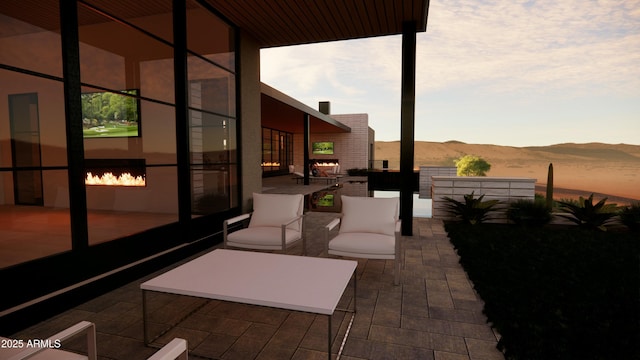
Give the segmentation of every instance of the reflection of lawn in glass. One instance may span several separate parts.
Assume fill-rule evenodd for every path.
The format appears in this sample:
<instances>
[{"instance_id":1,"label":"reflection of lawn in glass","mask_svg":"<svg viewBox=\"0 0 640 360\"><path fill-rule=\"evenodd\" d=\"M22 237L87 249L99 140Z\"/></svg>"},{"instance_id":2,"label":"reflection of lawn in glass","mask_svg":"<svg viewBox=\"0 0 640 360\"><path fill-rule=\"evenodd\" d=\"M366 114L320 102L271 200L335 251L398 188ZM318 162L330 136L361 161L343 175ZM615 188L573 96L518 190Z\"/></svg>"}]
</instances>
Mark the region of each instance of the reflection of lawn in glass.
<instances>
[{"instance_id":1,"label":"reflection of lawn in glass","mask_svg":"<svg viewBox=\"0 0 640 360\"><path fill-rule=\"evenodd\" d=\"M138 125L130 125L132 126L102 127L97 127L88 129L84 129L83 132L85 138L102 137L133 137L138 136Z\"/></svg>"},{"instance_id":2,"label":"reflection of lawn in glass","mask_svg":"<svg viewBox=\"0 0 640 360\"><path fill-rule=\"evenodd\" d=\"M321 150L315 149L317 150L313 150L313 154L328 155L332 155L334 154L333 149L325 149Z\"/></svg>"},{"instance_id":3,"label":"reflection of lawn in glass","mask_svg":"<svg viewBox=\"0 0 640 360\"><path fill-rule=\"evenodd\" d=\"M332 194L327 194L318 199L317 207L318 206L325 207L330 207L334 206L334 195Z\"/></svg>"}]
</instances>

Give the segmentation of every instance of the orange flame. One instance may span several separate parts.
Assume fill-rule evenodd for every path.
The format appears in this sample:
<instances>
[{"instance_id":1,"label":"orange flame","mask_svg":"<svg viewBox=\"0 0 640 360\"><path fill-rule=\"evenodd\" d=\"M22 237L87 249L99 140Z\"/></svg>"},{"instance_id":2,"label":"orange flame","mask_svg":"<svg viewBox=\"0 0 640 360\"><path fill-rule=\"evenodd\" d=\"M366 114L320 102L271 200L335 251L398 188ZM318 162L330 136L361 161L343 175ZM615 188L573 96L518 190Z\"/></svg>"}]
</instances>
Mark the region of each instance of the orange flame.
<instances>
[{"instance_id":1,"label":"orange flame","mask_svg":"<svg viewBox=\"0 0 640 360\"><path fill-rule=\"evenodd\" d=\"M135 186L140 187L146 186L146 182L144 176L139 176L135 177L128 173L124 173L119 176L116 176L109 172L105 173L101 176L94 175L89 171L85 180L85 185L96 185L119 186Z\"/></svg>"}]
</instances>

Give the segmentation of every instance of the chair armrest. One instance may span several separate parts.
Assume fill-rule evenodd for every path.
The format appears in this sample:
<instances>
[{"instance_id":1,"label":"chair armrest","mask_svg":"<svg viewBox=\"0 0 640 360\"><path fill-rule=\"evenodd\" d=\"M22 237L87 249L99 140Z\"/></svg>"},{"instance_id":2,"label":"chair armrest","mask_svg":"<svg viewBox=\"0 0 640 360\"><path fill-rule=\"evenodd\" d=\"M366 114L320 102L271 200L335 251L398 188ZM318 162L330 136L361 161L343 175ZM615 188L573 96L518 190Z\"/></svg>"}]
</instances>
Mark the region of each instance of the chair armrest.
<instances>
[{"instance_id":1,"label":"chair armrest","mask_svg":"<svg viewBox=\"0 0 640 360\"><path fill-rule=\"evenodd\" d=\"M304 214L297 216L293 218L287 222L282 224L281 226L284 227L286 227L294 222L299 220L305 216L305 214Z\"/></svg>"},{"instance_id":2,"label":"chair armrest","mask_svg":"<svg viewBox=\"0 0 640 360\"><path fill-rule=\"evenodd\" d=\"M340 223L341 219L342 218L335 218L328 224L325 227L327 231L331 231L332 230Z\"/></svg>"},{"instance_id":3,"label":"chair armrest","mask_svg":"<svg viewBox=\"0 0 640 360\"><path fill-rule=\"evenodd\" d=\"M97 360L96 334L94 322L82 321L48 338L53 342L57 341L61 342L82 333L86 333L87 337L87 356L89 360ZM50 349L46 347L35 348L28 348L13 356L9 360L27 359L35 354Z\"/></svg>"},{"instance_id":4,"label":"chair armrest","mask_svg":"<svg viewBox=\"0 0 640 360\"><path fill-rule=\"evenodd\" d=\"M173 340L164 346L147 360L172 360L176 359L187 360L188 358L188 353L187 340L180 338L174 338Z\"/></svg>"},{"instance_id":5,"label":"chair armrest","mask_svg":"<svg viewBox=\"0 0 640 360\"><path fill-rule=\"evenodd\" d=\"M328 256L329 246L329 232L334 229L334 228L340 224L341 218L334 218L329 224L325 225L323 233L324 233L324 238L325 256Z\"/></svg>"},{"instance_id":6,"label":"chair armrest","mask_svg":"<svg viewBox=\"0 0 640 360\"><path fill-rule=\"evenodd\" d=\"M233 224L240 221L250 218L251 214L252 213L246 213L248 214L243 214L229 219L225 220L225 223L228 225Z\"/></svg>"},{"instance_id":7,"label":"chair armrest","mask_svg":"<svg viewBox=\"0 0 640 360\"><path fill-rule=\"evenodd\" d=\"M300 215L295 217L287 222L282 224L281 227L281 244L283 251L286 249L286 230L289 225L297 221L300 221L300 219L303 219L306 214L304 214L304 213ZM302 252L303 256L307 254L306 253L304 238L304 221L303 221L300 227L300 231L303 241L303 250Z\"/></svg>"},{"instance_id":8,"label":"chair armrest","mask_svg":"<svg viewBox=\"0 0 640 360\"><path fill-rule=\"evenodd\" d=\"M227 243L228 229L228 225L236 223L245 220L251 217L251 213L246 213L223 221L223 247L226 248Z\"/></svg>"}]
</instances>

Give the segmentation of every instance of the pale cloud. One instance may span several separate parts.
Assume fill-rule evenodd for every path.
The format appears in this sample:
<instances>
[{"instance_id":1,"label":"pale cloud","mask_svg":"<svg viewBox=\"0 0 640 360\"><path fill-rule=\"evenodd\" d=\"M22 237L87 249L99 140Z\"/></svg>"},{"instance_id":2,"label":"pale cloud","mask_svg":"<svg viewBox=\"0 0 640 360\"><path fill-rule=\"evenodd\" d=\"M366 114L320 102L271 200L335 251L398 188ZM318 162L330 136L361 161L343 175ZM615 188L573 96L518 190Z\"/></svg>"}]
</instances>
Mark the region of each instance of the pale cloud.
<instances>
[{"instance_id":1,"label":"pale cloud","mask_svg":"<svg viewBox=\"0 0 640 360\"><path fill-rule=\"evenodd\" d=\"M607 133L612 142L638 143L640 127L635 120L640 117L640 1L636 0L529 0L523 1L431 0L427 32L417 34L416 65L416 135L438 136L440 141L456 138L463 127L480 141L498 141L533 144L539 141L530 130L514 131L515 124L547 119L588 127L575 134L591 133L590 142L605 133L596 130L598 121L608 121L612 133L617 127L617 136ZM401 68L401 35L262 50L261 80L313 107L319 100L330 100L333 113L368 113L370 121L381 140L399 139ZM609 104L625 110L616 112L617 119L596 110ZM581 122L589 113L598 113L590 123ZM480 132L473 126L482 118L485 131ZM495 140L479 140L486 132L485 137ZM579 138L562 140L581 142Z\"/></svg>"},{"instance_id":2,"label":"pale cloud","mask_svg":"<svg viewBox=\"0 0 640 360\"><path fill-rule=\"evenodd\" d=\"M629 11L639 6L638 1L616 2L571 1L481 2L466 0L453 1L431 1L427 33L419 35L417 64L426 63L430 65L418 69L418 91L433 91L453 85L475 85L481 82L489 83L487 88L493 91L510 91L537 87L542 84L558 89L588 84L616 83L620 91L631 92L640 90L640 68L639 64L640 44L640 24L637 13Z\"/></svg>"}]
</instances>

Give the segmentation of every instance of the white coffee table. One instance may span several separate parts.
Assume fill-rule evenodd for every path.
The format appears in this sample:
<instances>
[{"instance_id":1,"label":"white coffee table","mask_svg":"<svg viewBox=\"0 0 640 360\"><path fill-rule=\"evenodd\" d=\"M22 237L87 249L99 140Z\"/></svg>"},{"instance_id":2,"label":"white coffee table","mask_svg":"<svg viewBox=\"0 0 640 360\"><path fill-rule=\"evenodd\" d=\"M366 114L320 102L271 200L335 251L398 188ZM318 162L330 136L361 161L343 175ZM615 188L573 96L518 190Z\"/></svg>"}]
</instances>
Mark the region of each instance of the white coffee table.
<instances>
[{"instance_id":1,"label":"white coffee table","mask_svg":"<svg viewBox=\"0 0 640 360\"><path fill-rule=\"evenodd\" d=\"M339 357L355 314L356 276L355 278L356 261L221 249L217 249L141 284L143 294L144 342L148 345L153 341L148 339L146 300L146 292L151 291L257 305L327 315L328 319L328 355L331 360L331 318L349 282L353 277L354 285L354 303L353 310L345 310L353 313L338 356Z\"/></svg>"}]
</instances>

